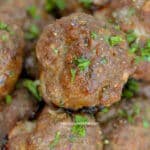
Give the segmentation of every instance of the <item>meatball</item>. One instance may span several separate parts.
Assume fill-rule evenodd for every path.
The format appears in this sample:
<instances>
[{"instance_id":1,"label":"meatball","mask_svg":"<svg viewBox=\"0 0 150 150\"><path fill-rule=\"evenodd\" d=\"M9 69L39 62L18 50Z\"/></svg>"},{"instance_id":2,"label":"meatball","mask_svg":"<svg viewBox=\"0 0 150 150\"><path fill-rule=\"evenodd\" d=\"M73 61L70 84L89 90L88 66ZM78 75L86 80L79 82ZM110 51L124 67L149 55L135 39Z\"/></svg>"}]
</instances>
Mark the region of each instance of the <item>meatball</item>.
<instances>
[{"instance_id":1,"label":"meatball","mask_svg":"<svg viewBox=\"0 0 150 150\"><path fill-rule=\"evenodd\" d=\"M20 88L15 91L12 96L12 101L7 104L3 103L0 104L0 138L0 148L2 145L3 139L10 131L16 124L17 121L29 118L31 115L32 117L37 108L36 104L36 100L30 95L26 89L22 88Z\"/></svg>"},{"instance_id":2,"label":"meatball","mask_svg":"<svg viewBox=\"0 0 150 150\"><path fill-rule=\"evenodd\" d=\"M120 26L123 31L127 32L127 36L130 37L127 39L129 43L131 52L132 52L136 53L139 58L139 56L141 57L142 55L142 62L139 63L136 71L134 77L138 79L147 80L145 81L150 81L149 73L150 65L149 59L150 55L150 46L145 48L144 45L144 44L146 40L150 40L150 8L149 10L150 5L150 1L148 0L141 0L135 1L129 0L127 1L123 0L119 5L119 3L114 1L115 4L117 4L112 6L116 9L114 9L112 14L116 21ZM131 32L132 30L132 34ZM143 58L144 56L144 60ZM146 56L146 60L145 58Z\"/></svg>"},{"instance_id":3,"label":"meatball","mask_svg":"<svg viewBox=\"0 0 150 150\"><path fill-rule=\"evenodd\" d=\"M126 150L131 149L135 150L139 149L148 150L150 146L149 139L150 141L150 115L149 111L150 107L150 97L148 93L149 89L149 85L145 85L146 84L140 84L140 89L138 97L133 97L130 101L128 100L123 100L119 103L107 109L106 108L100 112L96 115L97 121L99 122L102 129L104 140L104 149L107 150L111 149L112 150L119 150L121 149Z\"/></svg>"},{"instance_id":4,"label":"meatball","mask_svg":"<svg viewBox=\"0 0 150 150\"><path fill-rule=\"evenodd\" d=\"M64 149L70 149L74 150L78 149L81 150L85 149L90 150L102 150L101 135L100 128L93 118L93 117L87 115L79 114L73 115L72 118L67 114L61 110L56 110L46 106L36 122L36 125L29 123L24 123L20 125L13 129L12 133L9 136L9 140L7 146L8 149L21 150L19 149L42 150L46 150L53 149L57 150ZM25 128L29 127L28 130ZM26 130L21 130L24 129Z\"/></svg>"},{"instance_id":5,"label":"meatball","mask_svg":"<svg viewBox=\"0 0 150 150\"><path fill-rule=\"evenodd\" d=\"M5 21L5 15L1 17L1 14L0 17L0 100L13 90L15 84L20 74L22 68L23 54L23 49L24 45L23 34L21 30L17 25L6 19Z\"/></svg>"},{"instance_id":6,"label":"meatball","mask_svg":"<svg viewBox=\"0 0 150 150\"><path fill-rule=\"evenodd\" d=\"M41 84L41 92L44 99L47 103L53 103L57 105L57 106L74 109L78 109L84 107L100 105L104 105L107 106L119 100L121 95L123 85L127 80L129 76L133 71L133 57L127 51L128 47L124 39L124 35L115 30L107 29L102 27L101 28L99 24L92 16L80 13L79 13L66 17L65 17L46 27L37 44L36 54L38 59L41 66L41 72L40 76ZM118 43L114 43L113 39L117 39Z\"/></svg>"}]
</instances>

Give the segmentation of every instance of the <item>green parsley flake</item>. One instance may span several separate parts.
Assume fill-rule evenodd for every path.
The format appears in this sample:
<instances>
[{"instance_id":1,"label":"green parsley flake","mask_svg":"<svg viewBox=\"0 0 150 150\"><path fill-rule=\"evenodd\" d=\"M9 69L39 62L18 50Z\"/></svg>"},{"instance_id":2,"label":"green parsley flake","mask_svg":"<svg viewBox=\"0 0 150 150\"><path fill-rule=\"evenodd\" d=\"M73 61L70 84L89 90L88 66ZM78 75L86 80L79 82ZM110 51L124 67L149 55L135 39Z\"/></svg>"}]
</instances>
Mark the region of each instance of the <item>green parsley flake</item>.
<instances>
[{"instance_id":1,"label":"green parsley flake","mask_svg":"<svg viewBox=\"0 0 150 150\"><path fill-rule=\"evenodd\" d=\"M132 43L129 49L130 52L133 53L137 52L139 48L139 47L138 43L134 42L135 43Z\"/></svg>"},{"instance_id":2,"label":"green parsley flake","mask_svg":"<svg viewBox=\"0 0 150 150\"><path fill-rule=\"evenodd\" d=\"M53 48L54 53L57 54L58 54L58 50L59 51L57 48Z\"/></svg>"},{"instance_id":3,"label":"green parsley flake","mask_svg":"<svg viewBox=\"0 0 150 150\"><path fill-rule=\"evenodd\" d=\"M127 42L130 44L135 41L136 41L137 37L137 36L134 31L128 31L126 35Z\"/></svg>"},{"instance_id":4,"label":"green parsley flake","mask_svg":"<svg viewBox=\"0 0 150 150\"><path fill-rule=\"evenodd\" d=\"M32 40L36 39L39 35L40 32L38 27L34 24L31 24L28 29L28 30L25 34L25 38L28 40Z\"/></svg>"},{"instance_id":5,"label":"green parsley flake","mask_svg":"<svg viewBox=\"0 0 150 150\"><path fill-rule=\"evenodd\" d=\"M78 67L80 70L81 71L83 71L89 67L90 63L91 62L87 59L82 57L81 58L75 59L75 63Z\"/></svg>"},{"instance_id":6,"label":"green parsley flake","mask_svg":"<svg viewBox=\"0 0 150 150\"><path fill-rule=\"evenodd\" d=\"M71 82L73 83L75 79L76 74L76 70L74 69L72 69L70 70L71 74Z\"/></svg>"},{"instance_id":7,"label":"green parsley flake","mask_svg":"<svg viewBox=\"0 0 150 150\"><path fill-rule=\"evenodd\" d=\"M81 2L85 8L90 8L92 3L92 0L79 0L80 4Z\"/></svg>"},{"instance_id":8,"label":"green parsley flake","mask_svg":"<svg viewBox=\"0 0 150 150\"><path fill-rule=\"evenodd\" d=\"M109 109L105 107L105 108L102 109L102 112L105 113L109 112Z\"/></svg>"},{"instance_id":9,"label":"green parsley flake","mask_svg":"<svg viewBox=\"0 0 150 150\"><path fill-rule=\"evenodd\" d=\"M143 120L143 127L145 128L149 128L150 126L150 122L144 119Z\"/></svg>"},{"instance_id":10,"label":"green parsley flake","mask_svg":"<svg viewBox=\"0 0 150 150\"><path fill-rule=\"evenodd\" d=\"M149 61L150 63L150 39L148 40L147 41L144 48L141 49L141 54L142 60L147 61Z\"/></svg>"},{"instance_id":11,"label":"green parsley flake","mask_svg":"<svg viewBox=\"0 0 150 150\"><path fill-rule=\"evenodd\" d=\"M66 4L65 0L46 0L46 2L45 7L46 11L50 12L56 8L60 10L64 10L66 8Z\"/></svg>"},{"instance_id":12,"label":"green parsley flake","mask_svg":"<svg viewBox=\"0 0 150 150\"><path fill-rule=\"evenodd\" d=\"M8 40L8 36L4 34L1 36L1 40L5 42Z\"/></svg>"},{"instance_id":13,"label":"green parsley flake","mask_svg":"<svg viewBox=\"0 0 150 150\"><path fill-rule=\"evenodd\" d=\"M133 79L129 79L123 90L122 97L125 98L129 99L135 95L139 90L139 85L137 81Z\"/></svg>"},{"instance_id":14,"label":"green parsley flake","mask_svg":"<svg viewBox=\"0 0 150 150\"><path fill-rule=\"evenodd\" d=\"M95 32L91 32L91 37L93 40L97 39L97 33Z\"/></svg>"},{"instance_id":15,"label":"green parsley flake","mask_svg":"<svg viewBox=\"0 0 150 150\"><path fill-rule=\"evenodd\" d=\"M55 135L55 136L54 140L50 143L50 150L53 150L58 143L59 143L61 134L58 130Z\"/></svg>"},{"instance_id":16,"label":"green parsley flake","mask_svg":"<svg viewBox=\"0 0 150 150\"><path fill-rule=\"evenodd\" d=\"M11 104L12 100L12 96L10 95L6 95L5 99L6 103L7 104Z\"/></svg>"},{"instance_id":17,"label":"green parsley flake","mask_svg":"<svg viewBox=\"0 0 150 150\"><path fill-rule=\"evenodd\" d=\"M33 5L32 5L27 8L27 12L31 17L35 19L39 19L39 16L37 14L37 7Z\"/></svg>"},{"instance_id":18,"label":"green parsley flake","mask_svg":"<svg viewBox=\"0 0 150 150\"><path fill-rule=\"evenodd\" d=\"M111 46L115 46L121 43L123 40L121 36L111 36L109 39L109 43Z\"/></svg>"},{"instance_id":19,"label":"green parsley flake","mask_svg":"<svg viewBox=\"0 0 150 150\"><path fill-rule=\"evenodd\" d=\"M71 130L73 134L74 135L78 137L85 137L86 135L86 131L85 126L87 125L88 121L88 119L87 118L80 115L76 115L75 118L75 122Z\"/></svg>"},{"instance_id":20,"label":"green parsley flake","mask_svg":"<svg viewBox=\"0 0 150 150\"><path fill-rule=\"evenodd\" d=\"M23 86L28 89L28 91L32 93L35 98L39 101L41 101L41 97L38 90L39 81L38 80L34 81L27 79L26 78L23 82Z\"/></svg>"},{"instance_id":21,"label":"green parsley flake","mask_svg":"<svg viewBox=\"0 0 150 150\"><path fill-rule=\"evenodd\" d=\"M8 25L6 23L0 22L0 30L6 30L7 32L8 28Z\"/></svg>"}]
</instances>

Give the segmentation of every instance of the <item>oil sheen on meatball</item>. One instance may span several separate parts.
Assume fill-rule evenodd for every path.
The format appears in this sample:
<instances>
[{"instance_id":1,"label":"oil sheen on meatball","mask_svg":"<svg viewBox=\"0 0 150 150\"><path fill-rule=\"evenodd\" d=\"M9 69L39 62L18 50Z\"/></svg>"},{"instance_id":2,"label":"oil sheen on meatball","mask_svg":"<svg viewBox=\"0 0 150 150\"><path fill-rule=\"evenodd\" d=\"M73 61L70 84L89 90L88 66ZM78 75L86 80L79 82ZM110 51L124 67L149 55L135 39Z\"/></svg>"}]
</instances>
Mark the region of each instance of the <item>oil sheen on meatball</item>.
<instances>
[{"instance_id":1,"label":"oil sheen on meatball","mask_svg":"<svg viewBox=\"0 0 150 150\"><path fill-rule=\"evenodd\" d=\"M125 41L123 34L117 31L100 27L99 23L91 16L86 14L81 13L77 13L67 17L65 17L46 27L38 42L36 51L39 62L41 66L41 72L40 76L41 84L41 91L42 95L47 103L51 102L57 105L57 106L74 109L78 109L84 107L93 106L101 104L107 106L119 100L121 95L123 85L127 80L129 76L132 72L132 56L127 53L128 46Z\"/></svg>"}]
</instances>

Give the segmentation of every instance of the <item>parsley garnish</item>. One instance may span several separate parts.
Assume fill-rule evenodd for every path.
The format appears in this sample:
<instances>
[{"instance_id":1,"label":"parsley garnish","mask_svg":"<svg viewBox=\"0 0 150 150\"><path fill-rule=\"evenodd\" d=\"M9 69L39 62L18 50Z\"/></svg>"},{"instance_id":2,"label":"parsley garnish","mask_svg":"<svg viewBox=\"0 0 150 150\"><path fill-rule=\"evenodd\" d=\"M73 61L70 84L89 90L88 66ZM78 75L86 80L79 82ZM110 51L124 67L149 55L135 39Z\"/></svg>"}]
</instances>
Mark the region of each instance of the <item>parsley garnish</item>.
<instances>
[{"instance_id":1,"label":"parsley garnish","mask_svg":"<svg viewBox=\"0 0 150 150\"><path fill-rule=\"evenodd\" d=\"M95 32L91 32L91 37L94 41L97 37L97 33Z\"/></svg>"},{"instance_id":2,"label":"parsley garnish","mask_svg":"<svg viewBox=\"0 0 150 150\"><path fill-rule=\"evenodd\" d=\"M126 35L127 42L130 44L136 40L137 38L137 36L134 31L128 31Z\"/></svg>"},{"instance_id":3,"label":"parsley garnish","mask_svg":"<svg viewBox=\"0 0 150 150\"><path fill-rule=\"evenodd\" d=\"M65 0L46 0L45 8L47 12L48 11L49 12L56 8L60 9L58 10L63 10L67 7L66 6Z\"/></svg>"},{"instance_id":4,"label":"parsley garnish","mask_svg":"<svg viewBox=\"0 0 150 150\"><path fill-rule=\"evenodd\" d=\"M54 140L50 143L50 150L54 149L55 146L59 143L61 134L58 130L58 132L56 132Z\"/></svg>"},{"instance_id":5,"label":"parsley garnish","mask_svg":"<svg viewBox=\"0 0 150 150\"><path fill-rule=\"evenodd\" d=\"M109 43L111 46L115 46L121 43L123 40L121 36L111 36L109 39Z\"/></svg>"},{"instance_id":6,"label":"parsley garnish","mask_svg":"<svg viewBox=\"0 0 150 150\"><path fill-rule=\"evenodd\" d=\"M76 74L76 70L74 69L72 69L70 70L71 74L71 82L73 83L75 79Z\"/></svg>"},{"instance_id":7,"label":"parsley garnish","mask_svg":"<svg viewBox=\"0 0 150 150\"><path fill-rule=\"evenodd\" d=\"M149 128L150 126L150 122L144 119L143 120L143 127L145 128Z\"/></svg>"},{"instance_id":8,"label":"parsley garnish","mask_svg":"<svg viewBox=\"0 0 150 150\"><path fill-rule=\"evenodd\" d=\"M12 100L12 96L10 95L6 95L5 99L6 103L7 104L11 104Z\"/></svg>"},{"instance_id":9,"label":"parsley garnish","mask_svg":"<svg viewBox=\"0 0 150 150\"><path fill-rule=\"evenodd\" d=\"M37 79L37 81L33 81L28 79L25 79L23 82L23 86L28 89L28 91L32 93L35 98L39 101L41 101L41 97L39 93L38 88L39 83Z\"/></svg>"},{"instance_id":10,"label":"parsley garnish","mask_svg":"<svg viewBox=\"0 0 150 150\"><path fill-rule=\"evenodd\" d=\"M40 32L38 27L34 24L31 24L28 29L28 30L25 34L25 38L28 40L32 40L37 38L38 37Z\"/></svg>"},{"instance_id":11,"label":"parsley garnish","mask_svg":"<svg viewBox=\"0 0 150 150\"><path fill-rule=\"evenodd\" d=\"M80 4L81 2L85 8L90 8L92 3L92 0L79 0Z\"/></svg>"},{"instance_id":12,"label":"parsley garnish","mask_svg":"<svg viewBox=\"0 0 150 150\"><path fill-rule=\"evenodd\" d=\"M129 99L134 96L134 94L138 92L139 88L139 85L137 81L133 79L129 79L123 90L122 97L125 98Z\"/></svg>"},{"instance_id":13,"label":"parsley garnish","mask_svg":"<svg viewBox=\"0 0 150 150\"><path fill-rule=\"evenodd\" d=\"M4 22L0 22L0 30L4 30L8 31L8 25L5 23Z\"/></svg>"},{"instance_id":14,"label":"parsley garnish","mask_svg":"<svg viewBox=\"0 0 150 150\"><path fill-rule=\"evenodd\" d=\"M40 17L37 15L37 7L33 5L32 5L27 8L27 12L32 18L37 19Z\"/></svg>"},{"instance_id":15,"label":"parsley garnish","mask_svg":"<svg viewBox=\"0 0 150 150\"><path fill-rule=\"evenodd\" d=\"M8 36L4 34L1 36L1 40L5 42L8 40Z\"/></svg>"},{"instance_id":16,"label":"parsley garnish","mask_svg":"<svg viewBox=\"0 0 150 150\"><path fill-rule=\"evenodd\" d=\"M109 112L109 109L105 107L105 108L102 109L102 112L105 113Z\"/></svg>"},{"instance_id":17,"label":"parsley garnish","mask_svg":"<svg viewBox=\"0 0 150 150\"><path fill-rule=\"evenodd\" d=\"M89 67L90 63L91 62L87 59L82 57L81 58L75 59L75 63L80 70L81 71L83 71Z\"/></svg>"},{"instance_id":18,"label":"parsley garnish","mask_svg":"<svg viewBox=\"0 0 150 150\"><path fill-rule=\"evenodd\" d=\"M75 121L73 122L75 122L71 130L73 134L74 135L78 137L85 137L86 133L85 125L86 126L88 122L88 119L85 117L78 115L75 116Z\"/></svg>"}]
</instances>

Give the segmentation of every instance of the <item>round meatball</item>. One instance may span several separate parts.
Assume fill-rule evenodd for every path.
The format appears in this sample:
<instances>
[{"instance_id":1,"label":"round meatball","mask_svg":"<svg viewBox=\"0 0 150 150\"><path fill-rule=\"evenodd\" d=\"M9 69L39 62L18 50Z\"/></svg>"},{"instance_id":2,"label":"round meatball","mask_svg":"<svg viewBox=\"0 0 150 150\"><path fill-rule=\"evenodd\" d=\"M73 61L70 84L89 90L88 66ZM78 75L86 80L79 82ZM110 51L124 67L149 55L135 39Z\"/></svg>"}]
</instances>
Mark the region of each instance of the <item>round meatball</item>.
<instances>
[{"instance_id":1,"label":"round meatball","mask_svg":"<svg viewBox=\"0 0 150 150\"><path fill-rule=\"evenodd\" d=\"M112 150L127 150L129 149L136 150L138 149L149 150L150 144L149 142L150 138L150 111L149 113L150 105L150 97L149 92L150 86L147 84L140 84L140 89L138 97L133 97L130 101L128 100L123 100L119 103L113 106L108 109L104 109L100 112L97 113L96 118L98 122L99 122L102 129L104 140L104 149L107 150L111 149Z\"/></svg>"},{"instance_id":2,"label":"round meatball","mask_svg":"<svg viewBox=\"0 0 150 150\"><path fill-rule=\"evenodd\" d=\"M24 51L25 52L24 63L23 67L27 74L28 75L33 78L37 78L39 73L39 71L36 57L35 52L35 48L37 40L39 36L42 31L44 26L47 25L53 21L53 17L45 12L43 8L43 3L42 1L30 0L25 0L27 1L21 0L9 0L4 3L4 5L2 5L0 9L0 13L2 13L2 15L5 15L5 18L9 18L13 15L12 20L13 22L15 19L15 23L19 25L24 32L25 33L24 36L25 42L26 40Z\"/></svg>"},{"instance_id":3,"label":"round meatball","mask_svg":"<svg viewBox=\"0 0 150 150\"><path fill-rule=\"evenodd\" d=\"M58 150L62 149L81 150L85 149L90 150L102 150L102 146L101 135L100 129L98 125L95 121L93 117L86 115L81 114L73 115L73 118L69 117L70 116L61 110L52 109L52 108L46 106L36 122L36 125L27 123L25 124L19 125L15 128L13 130L9 136L9 139L7 147L8 149L13 150L11 149L18 150L22 149L39 150L46 150L53 149ZM26 129L24 130L22 131L21 129ZM28 131L26 128L28 127Z\"/></svg>"},{"instance_id":4,"label":"round meatball","mask_svg":"<svg viewBox=\"0 0 150 150\"><path fill-rule=\"evenodd\" d=\"M139 63L136 71L134 77L138 79L147 80L145 81L150 81L149 72L150 64L149 60L150 54L150 47L147 48L146 52L142 52L145 47L140 45L144 45L145 41L150 39L150 8L150 1L148 0L141 0L135 1L129 0L127 1L123 0L123 1L119 3L115 1L114 0L115 5L112 5L112 9L113 7L116 9L114 9L112 14L116 21L120 26L122 30L128 33L128 32L132 31L133 34L132 35L131 33L129 38L135 38L128 41L131 48L132 52L134 52L138 55L136 56L140 56L146 53L149 55L147 59ZM135 48L137 47L137 44L139 49ZM135 36L137 37L132 37ZM148 62L147 60L148 58Z\"/></svg>"},{"instance_id":5,"label":"round meatball","mask_svg":"<svg viewBox=\"0 0 150 150\"><path fill-rule=\"evenodd\" d=\"M10 21L5 21L5 18L0 17L0 44L1 42L0 49L0 99L1 99L11 92L14 87L17 80L20 74L22 68L23 50L24 42L23 38L23 34L20 28L15 24ZM5 17L4 15L3 17Z\"/></svg>"},{"instance_id":6,"label":"round meatball","mask_svg":"<svg viewBox=\"0 0 150 150\"><path fill-rule=\"evenodd\" d=\"M37 109L36 100L30 95L26 89L22 88L16 90L15 91L11 97L11 101L8 103L7 101L7 104L3 103L0 103L0 137L0 149L3 144L3 139L11 130L15 126L17 121L25 119L27 119L33 115Z\"/></svg>"},{"instance_id":7,"label":"round meatball","mask_svg":"<svg viewBox=\"0 0 150 150\"><path fill-rule=\"evenodd\" d=\"M79 13L66 17L65 17L46 27L37 44L36 54L38 59L41 66L41 72L40 76L41 84L41 92L44 99L47 103L51 102L57 105L57 106L74 109L77 109L88 106L103 105L107 106L119 100L121 95L123 85L127 80L129 76L133 70L133 60L132 56L128 54L127 50L128 48L123 35L114 30L103 28L99 24L92 16L80 13ZM117 38L118 43L113 43L115 38Z\"/></svg>"}]
</instances>

